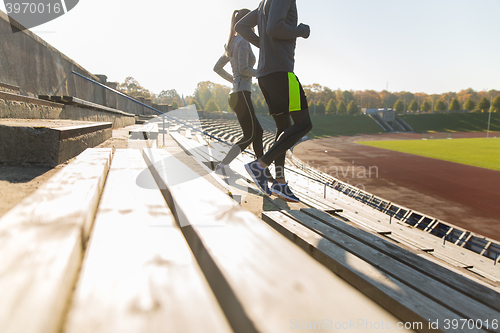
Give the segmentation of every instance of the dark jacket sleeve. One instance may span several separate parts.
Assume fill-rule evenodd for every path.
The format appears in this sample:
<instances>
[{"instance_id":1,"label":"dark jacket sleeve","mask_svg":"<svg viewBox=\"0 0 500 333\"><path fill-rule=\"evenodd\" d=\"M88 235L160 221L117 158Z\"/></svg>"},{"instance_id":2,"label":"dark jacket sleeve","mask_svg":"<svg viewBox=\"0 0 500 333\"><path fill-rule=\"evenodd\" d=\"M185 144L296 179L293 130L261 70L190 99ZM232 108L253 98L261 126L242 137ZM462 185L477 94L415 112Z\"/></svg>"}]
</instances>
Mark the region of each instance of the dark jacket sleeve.
<instances>
[{"instance_id":1,"label":"dark jacket sleeve","mask_svg":"<svg viewBox=\"0 0 500 333\"><path fill-rule=\"evenodd\" d=\"M269 14L266 31L270 36L276 39L286 40L295 38L299 37L308 38L310 34L310 30L309 26L301 23L297 26L291 26L286 24L285 20L288 12L294 0L273 0L269 10Z\"/></svg>"},{"instance_id":2,"label":"dark jacket sleeve","mask_svg":"<svg viewBox=\"0 0 500 333\"><path fill-rule=\"evenodd\" d=\"M239 34L245 39L257 47L261 44L259 42L259 38L252 29L258 24L258 20L257 9L249 13L238 22L235 26L235 31Z\"/></svg>"}]
</instances>

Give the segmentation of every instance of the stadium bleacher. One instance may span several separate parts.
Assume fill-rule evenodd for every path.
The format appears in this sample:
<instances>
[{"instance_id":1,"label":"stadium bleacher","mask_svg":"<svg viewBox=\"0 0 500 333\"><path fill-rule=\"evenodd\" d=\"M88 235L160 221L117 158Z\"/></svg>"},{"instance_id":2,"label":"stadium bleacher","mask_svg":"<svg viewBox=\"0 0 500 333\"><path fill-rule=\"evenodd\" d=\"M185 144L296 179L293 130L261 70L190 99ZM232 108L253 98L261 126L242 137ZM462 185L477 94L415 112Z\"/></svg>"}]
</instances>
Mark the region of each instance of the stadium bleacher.
<instances>
[{"instance_id":1,"label":"stadium bleacher","mask_svg":"<svg viewBox=\"0 0 500 333\"><path fill-rule=\"evenodd\" d=\"M243 166L253 159L251 148L232 162L230 175L216 174L211 169L230 149L222 138L235 140L242 135L237 122L218 119L169 119L165 129L159 116L129 133L140 149L88 149L36 192L0 219L0 257L5 258L0 267L0 310L0 326L7 332L151 332L288 332L308 324L336 325L355 321L359 332L373 332L368 323L386 323L385 330L401 323L409 331L432 332L497 332L500 315L500 276L494 252L499 243L490 239L481 245L474 234L362 191L311 168L289 153L286 162L288 180L302 202L295 204L261 196L261 219L245 208L245 201L260 197ZM173 144L182 148L191 162L186 165L168 150ZM453 319L474 324L463 330L446 327L446 321ZM265 128L266 146L272 145L275 133ZM195 163L203 170L205 177L193 171ZM34 312L29 321L24 320L26 313ZM205 176L219 186L212 185Z\"/></svg>"}]
</instances>

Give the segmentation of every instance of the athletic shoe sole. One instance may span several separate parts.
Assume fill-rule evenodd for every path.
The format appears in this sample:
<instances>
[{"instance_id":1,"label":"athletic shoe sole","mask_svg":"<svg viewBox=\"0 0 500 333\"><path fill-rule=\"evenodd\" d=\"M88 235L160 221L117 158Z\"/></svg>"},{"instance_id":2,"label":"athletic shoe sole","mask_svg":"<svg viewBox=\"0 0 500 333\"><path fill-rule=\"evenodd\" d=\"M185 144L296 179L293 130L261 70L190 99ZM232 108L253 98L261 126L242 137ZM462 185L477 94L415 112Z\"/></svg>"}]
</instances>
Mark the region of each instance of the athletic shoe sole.
<instances>
[{"instance_id":1,"label":"athletic shoe sole","mask_svg":"<svg viewBox=\"0 0 500 333\"><path fill-rule=\"evenodd\" d=\"M273 194L286 201L289 202L299 203L300 201L301 200L291 198L280 192L276 191L271 188L270 190Z\"/></svg>"},{"instance_id":2,"label":"athletic shoe sole","mask_svg":"<svg viewBox=\"0 0 500 333\"><path fill-rule=\"evenodd\" d=\"M263 194L267 196L271 195L267 193L266 192L260 185L258 181L255 177L252 170L251 169L248 164L245 164L245 168L247 172L251 177L254 182L257 186L257 187L261 192Z\"/></svg>"}]
</instances>

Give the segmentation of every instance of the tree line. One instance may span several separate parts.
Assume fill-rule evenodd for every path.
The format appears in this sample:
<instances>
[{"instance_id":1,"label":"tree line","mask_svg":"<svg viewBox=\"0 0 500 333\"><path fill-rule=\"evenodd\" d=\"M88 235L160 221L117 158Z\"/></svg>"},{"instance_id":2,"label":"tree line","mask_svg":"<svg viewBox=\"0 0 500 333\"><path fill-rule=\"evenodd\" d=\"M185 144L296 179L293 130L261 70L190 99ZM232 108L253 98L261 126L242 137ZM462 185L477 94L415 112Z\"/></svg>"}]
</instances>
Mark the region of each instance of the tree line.
<instances>
[{"instance_id":1,"label":"tree line","mask_svg":"<svg viewBox=\"0 0 500 333\"><path fill-rule=\"evenodd\" d=\"M493 90L485 91L476 91L471 88L463 90L457 93L451 92L440 94L433 94L404 92L391 92L384 90L379 92L372 90L356 91L339 89L335 90L316 84L303 86L310 103L309 108L311 113L333 115L359 114L360 110L366 108L394 108L398 113L415 112L471 111L474 112L481 112L488 111L491 103L493 113L500 111L500 91Z\"/></svg>"},{"instance_id":2,"label":"tree line","mask_svg":"<svg viewBox=\"0 0 500 333\"><path fill-rule=\"evenodd\" d=\"M303 86L308 99L310 113L314 115L360 115L363 108L394 108L398 113L415 112L432 112L455 111L487 112L491 108L493 112L500 112L500 91L495 90L483 91L476 91L471 88L457 92L450 92L442 94L433 94L404 92L395 92L368 90L361 91L333 89L317 84ZM191 104L195 104L198 110L203 110L211 112L224 111L230 111L228 103L228 95L231 89L227 86L207 81L199 82L193 94L182 98L175 89L165 90L156 95L143 87L133 77L127 77L125 82L118 84L118 89L133 97L150 98L154 104L166 104L171 105L175 108ZM267 105L258 84L254 83L252 87L252 100L256 113L268 113Z\"/></svg>"}]
</instances>

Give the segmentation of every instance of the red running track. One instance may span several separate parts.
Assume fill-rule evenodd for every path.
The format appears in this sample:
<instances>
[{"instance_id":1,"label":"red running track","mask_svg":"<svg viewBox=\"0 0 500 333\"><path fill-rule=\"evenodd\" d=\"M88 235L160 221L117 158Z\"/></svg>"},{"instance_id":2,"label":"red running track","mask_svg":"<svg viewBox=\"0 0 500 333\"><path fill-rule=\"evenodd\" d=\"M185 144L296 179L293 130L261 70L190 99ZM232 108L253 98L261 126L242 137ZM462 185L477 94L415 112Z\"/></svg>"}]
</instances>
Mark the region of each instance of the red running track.
<instances>
[{"instance_id":1,"label":"red running track","mask_svg":"<svg viewBox=\"0 0 500 333\"><path fill-rule=\"evenodd\" d=\"M334 137L307 141L294 147L294 154L304 162L341 180L364 189L368 192L395 203L493 239L500 240L500 172L472 166L357 144L355 141L376 140L422 139L422 135L415 133L400 133L398 134L366 135L343 137ZM453 138L478 137L485 137L485 133L453 133ZM493 137L500 137L500 133L489 133Z\"/></svg>"}]
</instances>

